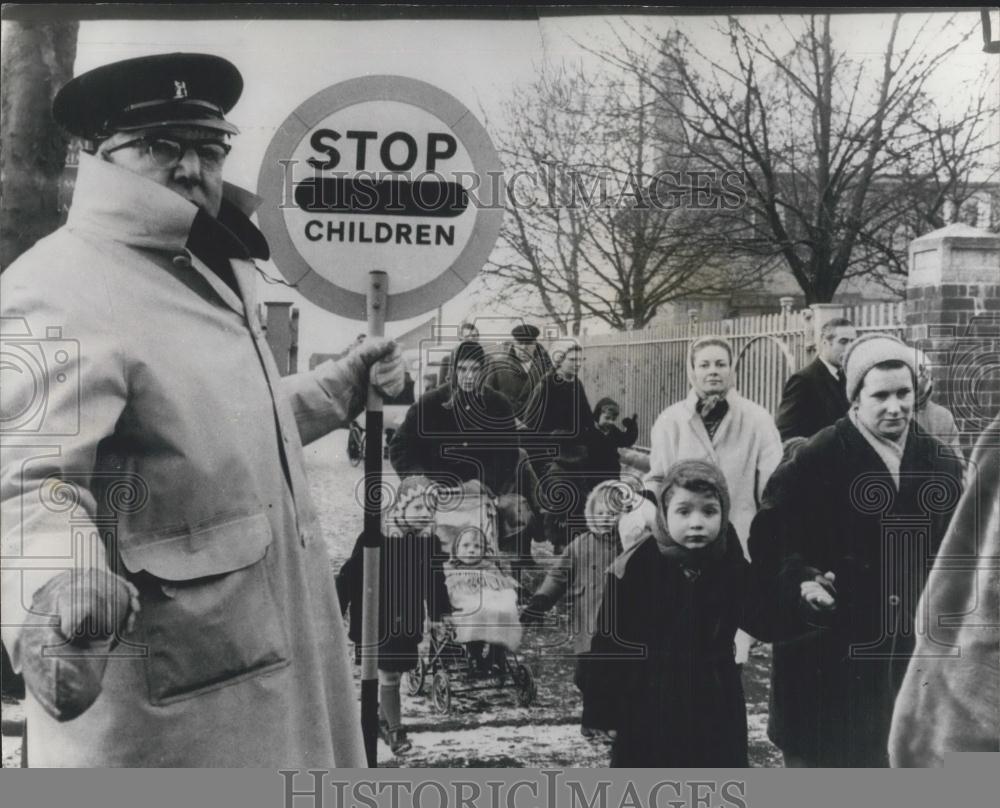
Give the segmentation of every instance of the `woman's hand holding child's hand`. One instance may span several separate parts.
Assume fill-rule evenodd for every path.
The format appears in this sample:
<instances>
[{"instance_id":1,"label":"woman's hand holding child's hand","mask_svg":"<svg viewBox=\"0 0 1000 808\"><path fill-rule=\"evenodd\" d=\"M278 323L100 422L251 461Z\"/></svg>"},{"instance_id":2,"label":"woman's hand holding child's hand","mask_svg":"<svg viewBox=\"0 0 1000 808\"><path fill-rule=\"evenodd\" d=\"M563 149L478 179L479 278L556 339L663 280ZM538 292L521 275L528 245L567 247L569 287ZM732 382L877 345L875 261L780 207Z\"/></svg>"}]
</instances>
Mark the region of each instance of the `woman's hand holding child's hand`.
<instances>
[{"instance_id":1,"label":"woman's hand holding child's hand","mask_svg":"<svg viewBox=\"0 0 1000 808\"><path fill-rule=\"evenodd\" d=\"M802 600L811 608L816 611L823 612L833 611L836 607L836 590L834 586L835 576L834 572L828 572L821 576L816 576L813 580L802 582L799 587Z\"/></svg>"}]
</instances>

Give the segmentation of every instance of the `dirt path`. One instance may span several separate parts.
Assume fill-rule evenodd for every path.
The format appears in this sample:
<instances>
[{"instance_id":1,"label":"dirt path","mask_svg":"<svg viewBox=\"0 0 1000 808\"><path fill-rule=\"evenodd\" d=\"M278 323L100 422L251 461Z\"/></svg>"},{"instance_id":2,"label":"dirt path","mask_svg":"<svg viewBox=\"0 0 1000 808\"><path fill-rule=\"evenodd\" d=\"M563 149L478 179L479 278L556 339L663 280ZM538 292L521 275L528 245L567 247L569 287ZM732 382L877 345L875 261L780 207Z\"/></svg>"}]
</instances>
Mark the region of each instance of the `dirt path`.
<instances>
[{"instance_id":1,"label":"dirt path","mask_svg":"<svg viewBox=\"0 0 1000 808\"><path fill-rule=\"evenodd\" d=\"M398 759L380 742L378 765L392 767L483 767L606 766L609 752L603 744L590 742L580 735L578 720L581 705L578 692L573 684L573 659L570 644L561 638L558 630L560 610L556 609L547 625L527 631L519 657L533 670L537 685L537 701L530 707L518 707L513 689L481 691L472 698L455 698L453 710L445 717L435 710L429 696L404 697L404 715L414 747L408 755ZM349 554L362 525L362 512L357 493L363 471L350 466L346 458L346 433L340 431L307 447L307 467L332 557L331 576ZM757 647L743 672L748 704L751 766L780 766L780 755L765 737L769 653L767 647ZM20 739L5 737L3 741L3 765L19 765ZM533 590L544 574L544 569L531 572L525 584ZM4 717L12 716L19 706L4 704ZM544 566L547 545L535 546Z\"/></svg>"}]
</instances>

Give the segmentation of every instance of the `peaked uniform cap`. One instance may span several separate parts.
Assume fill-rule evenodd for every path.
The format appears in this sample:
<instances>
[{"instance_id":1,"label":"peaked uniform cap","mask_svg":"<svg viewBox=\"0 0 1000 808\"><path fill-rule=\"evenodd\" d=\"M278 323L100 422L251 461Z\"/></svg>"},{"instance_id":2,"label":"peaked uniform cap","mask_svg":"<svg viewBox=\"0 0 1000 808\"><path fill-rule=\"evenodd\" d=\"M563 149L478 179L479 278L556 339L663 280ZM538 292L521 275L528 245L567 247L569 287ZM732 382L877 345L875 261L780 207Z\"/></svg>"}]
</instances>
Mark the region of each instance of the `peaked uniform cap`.
<instances>
[{"instance_id":1,"label":"peaked uniform cap","mask_svg":"<svg viewBox=\"0 0 1000 808\"><path fill-rule=\"evenodd\" d=\"M528 324L519 324L512 329L511 334L515 341L523 344L527 344L536 340L541 332L536 326Z\"/></svg>"},{"instance_id":2,"label":"peaked uniform cap","mask_svg":"<svg viewBox=\"0 0 1000 808\"><path fill-rule=\"evenodd\" d=\"M239 129L224 119L242 94L243 79L235 65L223 58L207 54L187 53L172 53L133 58L98 67L74 78L61 88L53 102L53 117L60 126L73 135L93 140L103 139L115 132L128 132L150 127L178 125L207 127L228 134L237 134Z\"/></svg>"}]
</instances>

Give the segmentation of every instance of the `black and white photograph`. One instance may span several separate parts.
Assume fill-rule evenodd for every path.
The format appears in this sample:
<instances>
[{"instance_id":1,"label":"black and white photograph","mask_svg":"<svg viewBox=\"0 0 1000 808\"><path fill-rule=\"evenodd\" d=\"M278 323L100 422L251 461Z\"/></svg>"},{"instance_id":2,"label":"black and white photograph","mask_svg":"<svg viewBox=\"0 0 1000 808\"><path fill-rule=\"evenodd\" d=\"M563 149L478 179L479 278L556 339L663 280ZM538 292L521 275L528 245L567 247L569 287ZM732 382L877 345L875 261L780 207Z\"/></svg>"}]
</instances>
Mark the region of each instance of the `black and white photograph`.
<instances>
[{"instance_id":1,"label":"black and white photograph","mask_svg":"<svg viewBox=\"0 0 1000 808\"><path fill-rule=\"evenodd\" d=\"M942 767L962 753L1000 753L1000 17L995 8L242 4L3 5L0 92L0 566L3 768L355 769L865 769ZM722 779L709 802L678 788L671 806L746 808L762 803Z\"/></svg>"}]
</instances>

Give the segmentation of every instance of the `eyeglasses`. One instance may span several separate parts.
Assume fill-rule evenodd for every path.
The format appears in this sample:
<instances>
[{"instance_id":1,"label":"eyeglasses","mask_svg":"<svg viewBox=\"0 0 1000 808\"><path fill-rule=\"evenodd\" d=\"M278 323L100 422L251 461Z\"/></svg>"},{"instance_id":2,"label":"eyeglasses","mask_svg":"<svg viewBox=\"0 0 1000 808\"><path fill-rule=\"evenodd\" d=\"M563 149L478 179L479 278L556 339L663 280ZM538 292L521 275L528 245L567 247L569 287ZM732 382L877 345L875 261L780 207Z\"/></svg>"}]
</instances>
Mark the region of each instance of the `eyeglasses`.
<instances>
[{"instance_id":1,"label":"eyeglasses","mask_svg":"<svg viewBox=\"0 0 1000 808\"><path fill-rule=\"evenodd\" d=\"M103 152L107 155L119 150L132 147L139 147L142 153L158 167L162 169L173 169L179 164L188 150L194 150L203 166L209 169L217 169L222 165L231 149L231 145L214 140L185 141L159 137L141 137L125 142Z\"/></svg>"}]
</instances>

